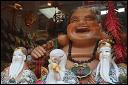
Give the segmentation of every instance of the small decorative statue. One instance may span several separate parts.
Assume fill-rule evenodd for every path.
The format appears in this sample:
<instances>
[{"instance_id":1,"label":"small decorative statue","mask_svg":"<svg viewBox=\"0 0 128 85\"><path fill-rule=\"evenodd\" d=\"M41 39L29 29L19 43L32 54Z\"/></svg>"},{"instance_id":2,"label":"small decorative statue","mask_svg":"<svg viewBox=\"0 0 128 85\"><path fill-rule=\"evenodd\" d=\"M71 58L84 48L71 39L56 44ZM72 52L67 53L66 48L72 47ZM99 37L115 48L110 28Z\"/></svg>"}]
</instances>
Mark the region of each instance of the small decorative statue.
<instances>
[{"instance_id":1,"label":"small decorative statue","mask_svg":"<svg viewBox=\"0 0 128 85\"><path fill-rule=\"evenodd\" d=\"M99 59L100 61L98 65L97 65L95 77L97 84L98 82L101 83L112 83L110 84L121 83L122 81L122 79L120 79L123 74L125 78L125 75L126 77L127 71L125 64L123 64L117 65L114 60L115 58L115 56L113 56L112 44L111 46L110 41L112 40L106 39L105 40L101 40L99 43L98 51L99 55Z\"/></svg>"},{"instance_id":2,"label":"small decorative statue","mask_svg":"<svg viewBox=\"0 0 128 85\"><path fill-rule=\"evenodd\" d=\"M46 84L75 84L79 83L77 77L73 74L74 73L70 71L65 68L66 63L67 59L67 57L64 51L60 49L55 49L50 52L50 56L48 68L49 68L49 72L46 79Z\"/></svg>"},{"instance_id":3,"label":"small decorative statue","mask_svg":"<svg viewBox=\"0 0 128 85\"><path fill-rule=\"evenodd\" d=\"M27 50L23 47L19 47L14 50L14 51L11 65L3 70L1 73L1 84L33 84L37 79L35 75L27 66L25 62L27 53Z\"/></svg>"}]
</instances>

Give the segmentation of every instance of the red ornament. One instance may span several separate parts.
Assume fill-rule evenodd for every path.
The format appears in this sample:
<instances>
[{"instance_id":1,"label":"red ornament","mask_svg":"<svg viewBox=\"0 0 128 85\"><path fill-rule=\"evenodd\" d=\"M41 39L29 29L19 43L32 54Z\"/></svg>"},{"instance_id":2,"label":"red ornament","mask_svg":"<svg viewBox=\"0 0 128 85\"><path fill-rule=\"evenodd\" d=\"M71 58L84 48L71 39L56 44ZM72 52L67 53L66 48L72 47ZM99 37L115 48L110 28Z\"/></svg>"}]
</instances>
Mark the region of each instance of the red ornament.
<instances>
[{"instance_id":1,"label":"red ornament","mask_svg":"<svg viewBox=\"0 0 128 85\"><path fill-rule=\"evenodd\" d=\"M127 55L126 54L126 50L122 44L121 37L121 28L120 30L121 26L119 22L119 19L117 17L114 5L112 1L108 1L108 12L106 16L105 25L106 29L108 32L112 37L115 41L115 44L113 49L114 49L115 54L116 58L116 62L119 63L124 62L125 59Z\"/></svg>"},{"instance_id":2,"label":"red ornament","mask_svg":"<svg viewBox=\"0 0 128 85\"><path fill-rule=\"evenodd\" d=\"M110 34L114 39L116 42L120 42L121 40L121 28L120 30L121 24L120 26L119 19L117 17L114 5L112 2L113 1L108 1L108 14L107 12L106 18L105 25L108 32L109 34L110 32Z\"/></svg>"}]
</instances>

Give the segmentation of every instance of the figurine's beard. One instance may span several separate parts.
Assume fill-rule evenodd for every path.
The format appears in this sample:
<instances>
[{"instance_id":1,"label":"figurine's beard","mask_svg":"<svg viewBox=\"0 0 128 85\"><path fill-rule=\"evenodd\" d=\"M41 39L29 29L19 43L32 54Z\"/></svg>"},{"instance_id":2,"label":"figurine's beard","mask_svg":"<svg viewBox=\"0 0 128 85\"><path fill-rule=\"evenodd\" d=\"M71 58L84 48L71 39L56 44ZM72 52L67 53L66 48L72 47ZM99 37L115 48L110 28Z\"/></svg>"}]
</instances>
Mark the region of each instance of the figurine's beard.
<instances>
[{"instance_id":1,"label":"figurine's beard","mask_svg":"<svg viewBox=\"0 0 128 85\"><path fill-rule=\"evenodd\" d=\"M100 59L100 62L97 67L96 78L98 76L99 73L102 79L104 79L104 81L111 83L113 84L118 81L119 71L118 71L118 68L113 59L104 58L104 59L102 58ZM115 73L116 73L116 80L113 80L113 81L110 79L110 75L109 76L110 68L112 64L114 66L114 70L116 71ZM110 56L109 56L110 57ZM113 82L114 81L114 82Z\"/></svg>"},{"instance_id":2,"label":"figurine's beard","mask_svg":"<svg viewBox=\"0 0 128 85\"><path fill-rule=\"evenodd\" d=\"M16 78L23 68L24 64L24 60L23 62L14 61L16 62L12 62L9 69L9 76L12 78Z\"/></svg>"},{"instance_id":3,"label":"figurine's beard","mask_svg":"<svg viewBox=\"0 0 128 85\"><path fill-rule=\"evenodd\" d=\"M108 81L111 82L109 74L110 68L110 64L108 60L109 59L102 59L101 61L100 74L103 79L108 82Z\"/></svg>"}]
</instances>

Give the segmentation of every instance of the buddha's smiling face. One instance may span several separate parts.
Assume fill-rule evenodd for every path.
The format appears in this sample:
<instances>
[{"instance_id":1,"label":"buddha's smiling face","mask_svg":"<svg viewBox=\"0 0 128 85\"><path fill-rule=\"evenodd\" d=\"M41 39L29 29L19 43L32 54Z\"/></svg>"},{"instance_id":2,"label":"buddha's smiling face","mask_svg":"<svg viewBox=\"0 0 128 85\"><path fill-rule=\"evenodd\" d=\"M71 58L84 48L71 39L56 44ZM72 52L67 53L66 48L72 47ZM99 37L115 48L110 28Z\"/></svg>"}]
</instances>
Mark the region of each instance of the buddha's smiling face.
<instances>
[{"instance_id":1,"label":"buddha's smiling face","mask_svg":"<svg viewBox=\"0 0 128 85\"><path fill-rule=\"evenodd\" d=\"M68 35L71 40L83 40L94 39L98 37L99 35L99 31L100 31L99 29L100 27L98 22L97 22L95 14L92 12L90 8L83 8L76 10L72 15L70 19L70 24L68 25L67 32Z\"/></svg>"}]
</instances>

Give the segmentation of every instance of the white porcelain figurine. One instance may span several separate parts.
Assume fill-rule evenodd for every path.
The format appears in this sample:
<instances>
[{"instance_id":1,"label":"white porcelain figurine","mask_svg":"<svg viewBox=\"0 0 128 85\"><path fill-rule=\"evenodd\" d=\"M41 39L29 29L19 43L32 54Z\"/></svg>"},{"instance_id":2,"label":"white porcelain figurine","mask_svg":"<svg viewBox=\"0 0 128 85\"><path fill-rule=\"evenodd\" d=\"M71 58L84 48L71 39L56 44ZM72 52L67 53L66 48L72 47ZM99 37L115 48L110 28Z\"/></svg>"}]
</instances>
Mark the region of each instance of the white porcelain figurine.
<instances>
[{"instance_id":1,"label":"white porcelain figurine","mask_svg":"<svg viewBox=\"0 0 128 85\"><path fill-rule=\"evenodd\" d=\"M50 56L48 68L49 68L49 72L46 79L46 84L75 84L79 83L77 77L73 74L74 73L70 71L65 68L66 63L67 59L67 56L63 50L59 49L55 49L50 52Z\"/></svg>"},{"instance_id":2,"label":"white porcelain figurine","mask_svg":"<svg viewBox=\"0 0 128 85\"><path fill-rule=\"evenodd\" d=\"M105 83L116 84L122 81L119 81L123 79L120 79L122 75L126 75L127 74L126 70L127 71L125 67L120 64L121 65L116 64L114 60L115 58L114 54L113 56L112 44L111 46L110 42L107 42L110 40L101 40L99 43L98 51L99 55L99 60L100 60L99 64L98 64L96 69L95 72L95 78L98 84L98 82L100 82Z\"/></svg>"},{"instance_id":3,"label":"white porcelain figurine","mask_svg":"<svg viewBox=\"0 0 128 85\"><path fill-rule=\"evenodd\" d=\"M1 72L1 84L33 84L37 79L35 75L27 66L25 62L27 53L27 50L23 47L19 47L15 49L13 55L12 59L12 63L6 68Z\"/></svg>"}]
</instances>

